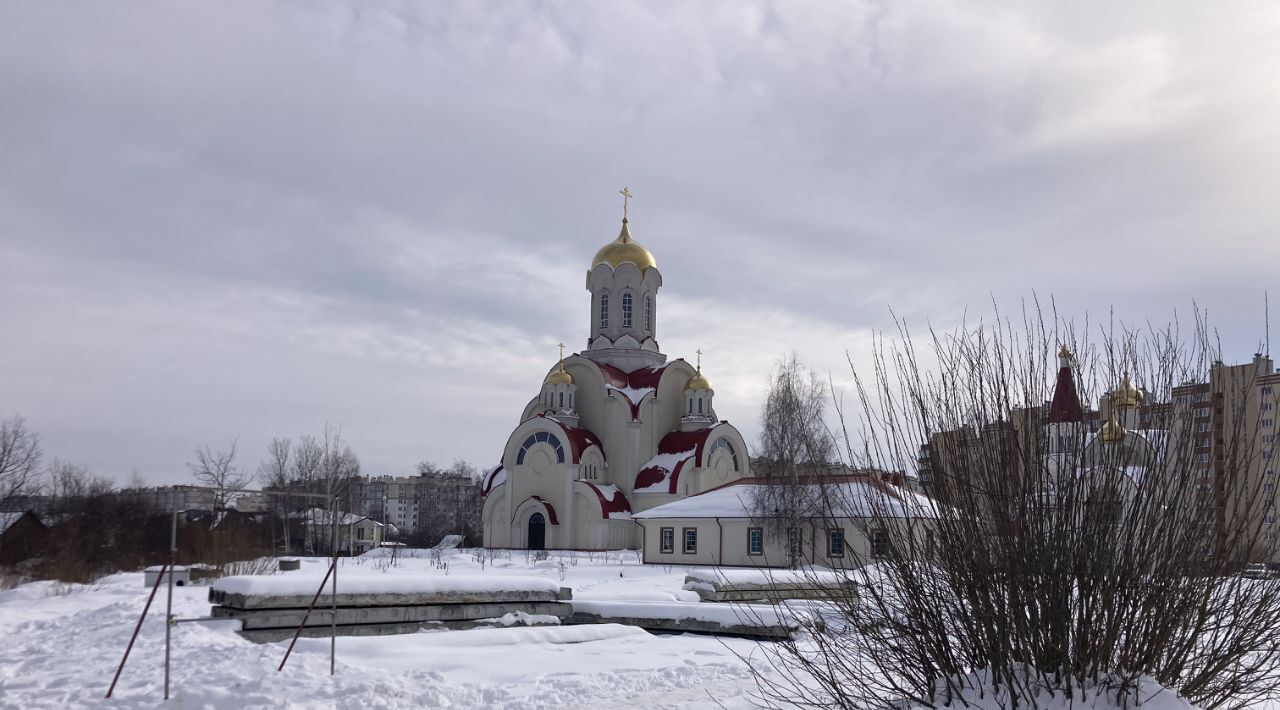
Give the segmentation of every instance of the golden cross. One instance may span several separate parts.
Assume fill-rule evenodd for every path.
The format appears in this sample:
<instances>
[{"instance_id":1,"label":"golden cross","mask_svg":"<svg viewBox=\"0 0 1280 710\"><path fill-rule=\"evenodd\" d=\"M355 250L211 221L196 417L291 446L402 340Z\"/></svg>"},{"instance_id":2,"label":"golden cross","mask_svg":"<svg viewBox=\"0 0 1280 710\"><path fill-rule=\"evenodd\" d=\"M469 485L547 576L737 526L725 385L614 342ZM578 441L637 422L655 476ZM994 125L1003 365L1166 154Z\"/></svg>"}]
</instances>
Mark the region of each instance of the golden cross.
<instances>
[{"instance_id":1,"label":"golden cross","mask_svg":"<svg viewBox=\"0 0 1280 710\"><path fill-rule=\"evenodd\" d=\"M564 356L563 358L564 348L565 346L562 341L560 344L559 342L560 357L560 361L563 362Z\"/></svg>"},{"instance_id":2,"label":"golden cross","mask_svg":"<svg viewBox=\"0 0 1280 710\"><path fill-rule=\"evenodd\" d=\"M619 190L620 194L624 196L624 220L627 219L628 213L628 200L634 196L630 192L628 187L624 186L623 190Z\"/></svg>"},{"instance_id":3,"label":"golden cross","mask_svg":"<svg viewBox=\"0 0 1280 710\"><path fill-rule=\"evenodd\" d=\"M696 350L697 358L697 369L700 373L701 361L701 357L703 353L700 349Z\"/></svg>"}]
</instances>

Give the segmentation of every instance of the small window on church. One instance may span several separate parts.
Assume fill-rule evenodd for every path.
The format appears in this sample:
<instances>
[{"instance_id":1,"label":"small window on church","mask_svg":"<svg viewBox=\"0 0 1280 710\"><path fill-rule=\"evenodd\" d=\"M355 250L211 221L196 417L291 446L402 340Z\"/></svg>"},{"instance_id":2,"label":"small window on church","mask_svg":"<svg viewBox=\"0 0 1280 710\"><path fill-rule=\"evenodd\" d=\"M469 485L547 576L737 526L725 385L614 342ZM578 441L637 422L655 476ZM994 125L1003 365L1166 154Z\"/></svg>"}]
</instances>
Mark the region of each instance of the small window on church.
<instances>
[{"instance_id":1,"label":"small window on church","mask_svg":"<svg viewBox=\"0 0 1280 710\"><path fill-rule=\"evenodd\" d=\"M647 332L652 332L652 298L646 295L645 299L644 322L644 327Z\"/></svg>"},{"instance_id":2,"label":"small window on church","mask_svg":"<svg viewBox=\"0 0 1280 710\"><path fill-rule=\"evenodd\" d=\"M600 328L607 328L609 324L608 314L609 306L609 297L608 293L602 293L600 299Z\"/></svg>"},{"instance_id":3,"label":"small window on church","mask_svg":"<svg viewBox=\"0 0 1280 710\"><path fill-rule=\"evenodd\" d=\"M622 327L629 328L632 326L632 297L630 293L624 293L622 297Z\"/></svg>"},{"instance_id":4,"label":"small window on church","mask_svg":"<svg viewBox=\"0 0 1280 710\"><path fill-rule=\"evenodd\" d=\"M564 407L564 393L560 391L559 396L559 407L562 408Z\"/></svg>"},{"instance_id":5,"label":"small window on church","mask_svg":"<svg viewBox=\"0 0 1280 710\"><path fill-rule=\"evenodd\" d=\"M701 414L703 413L703 401L700 397L698 400L698 413Z\"/></svg>"}]
</instances>

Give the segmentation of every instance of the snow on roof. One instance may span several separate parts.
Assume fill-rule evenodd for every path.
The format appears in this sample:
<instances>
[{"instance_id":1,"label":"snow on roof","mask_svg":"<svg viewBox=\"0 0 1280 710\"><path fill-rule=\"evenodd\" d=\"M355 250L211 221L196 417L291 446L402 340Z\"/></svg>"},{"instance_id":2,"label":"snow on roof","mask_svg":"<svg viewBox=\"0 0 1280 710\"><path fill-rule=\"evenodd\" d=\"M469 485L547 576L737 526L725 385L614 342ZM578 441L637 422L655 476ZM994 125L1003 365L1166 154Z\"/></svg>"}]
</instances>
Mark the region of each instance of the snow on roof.
<instances>
[{"instance_id":1,"label":"snow on roof","mask_svg":"<svg viewBox=\"0 0 1280 710\"><path fill-rule=\"evenodd\" d=\"M859 480L842 480L823 484L814 495L824 495L829 502L833 514L842 517L858 518L877 517L936 517L933 502L926 497L882 482L864 478ZM707 492L661 505L633 515L635 519L698 518L748 518L759 517L754 510L756 497L765 487L764 483L736 482Z\"/></svg>"},{"instance_id":2,"label":"snow on roof","mask_svg":"<svg viewBox=\"0 0 1280 710\"><path fill-rule=\"evenodd\" d=\"M577 481L592 489L598 498L603 518L612 519L630 519L632 510L630 504L624 493L614 485L599 485L586 481Z\"/></svg>"},{"instance_id":3,"label":"snow on roof","mask_svg":"<svg viewBox=\"0 0 1280 710\"><path fill-rule=\"evenodd\" d=\"M503 466L500 464L487 472L483 480L481 497L487 496L495 487L506 482L508 473Z\"/></svg>"},{"instance_id":4,"label":"snow on roof","mask_svg":"<svg viewBox=\"0 0 1280 710\"><path fill-rule=\"evenodd\" d=\"M634 491L638 493L645 492L669 492L670 484L673 472L681 468L685 461L693 457L696 451L695 447L688 450L674 453L659 453L646 462L636 476Z\"/></svg>"}]
</instances>

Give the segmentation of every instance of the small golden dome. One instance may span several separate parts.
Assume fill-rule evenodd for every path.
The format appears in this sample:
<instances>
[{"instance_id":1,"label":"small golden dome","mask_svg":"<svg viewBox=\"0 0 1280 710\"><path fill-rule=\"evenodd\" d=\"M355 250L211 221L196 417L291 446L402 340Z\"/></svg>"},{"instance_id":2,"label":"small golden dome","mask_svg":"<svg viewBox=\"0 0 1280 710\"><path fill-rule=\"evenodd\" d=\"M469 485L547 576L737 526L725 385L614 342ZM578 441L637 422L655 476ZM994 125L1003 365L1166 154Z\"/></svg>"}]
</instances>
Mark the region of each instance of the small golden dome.
<instances>
[{"instance_id":1,"label":"small golden dome","mask_svg":"<svg viewBox=\"0 0 1280 710\"><path fill-rule=\"evenodd\" d=\"M573 384L573 377L567 372L561 368L559 368L548 375L544 381L544 384L558 385L563 384Z\"/></svg>"},{"instance_id":2,"label":"small golden dome","mask_svg":"<svg viewBox=\"0 0 1280 710\"><path fill-rule=\"evenodd\" d=\"M633 240L629 232L626 218L624 218L621 231L617 239L602 247L596 254L592 262L592 268L601 264L608 264L615 269L624 263L634 263L643 273L647 268L656 268L656 263L651 253L637 242Z\"/></svg>"},{"instance_id":3,"label":"small golden dome","mask_svg":"<svg viewBox=\"0 0 1280 710\"><path fill-rule=\"evenodd\" d=\"M1073 357L1073 355L1066 345L1064 343L1060 349L1058 355L1059 358L1068 359Z\"/></svg>"},{"instance_id":4,"label":"small golden dome","mask_svg":"<svg viewBox=\"0 0 1280 710\"><path fill-rule=\"evenodd\" d=\"M709 380L698 371L688 382L684 388L686 391L691 390L712 390L713 388Z\"/></svg>"},{"instance_id":5,"label":"small golden dome","mask_svg":"<svg viewBox=\"0 0 1280 710\"><path fill-rule=\"evenodd\" d=\"M1125 436L1127 432L1115 419L1113 414L1103 425L1099 433L1101 438L1104 443L1114 443L1122 440Z\"/></svg>"},{"instance_id":6,"label":"small golden dome","mask_svg":"<svg viewBox=\"0 0 1280 710\"><path fill-rule=\"evenodd\" d=\"M1123 374L1121 385L1111 393L1112 407L1136 407L1140 405L1143 398L1143 394L1138 388L1134 387L1130 381L1128 373Z\"/></svg>"}]
</instances>

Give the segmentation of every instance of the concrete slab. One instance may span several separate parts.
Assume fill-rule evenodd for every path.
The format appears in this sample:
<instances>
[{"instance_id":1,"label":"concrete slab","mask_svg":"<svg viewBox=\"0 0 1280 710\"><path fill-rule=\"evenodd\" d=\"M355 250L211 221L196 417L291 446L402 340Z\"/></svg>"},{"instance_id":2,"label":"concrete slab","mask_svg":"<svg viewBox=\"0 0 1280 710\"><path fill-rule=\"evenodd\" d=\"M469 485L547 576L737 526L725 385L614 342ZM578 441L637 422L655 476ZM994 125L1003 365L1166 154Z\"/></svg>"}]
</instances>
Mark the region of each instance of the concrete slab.
<instances>
[{"instance_id":1,"label":"concrete slab","mask_svg":"<svg viewBox=\"0 0 1280 710\"><path fill-rule=\"evenodd\" d=\"M509 613L522 612L529 615L548 616L564 619L572 613L571 604L564 602L530 602L518 603L466 604L390 607L338 608L336 617L338 626L397 624L419 624L425 622L450 622L497 618ZM242 620L244 631L279 628L296 629L303 621L306 609L268 609L246 610L214 605L211 612L212 617ZM307 626L330 628L332 610L326 606L312 611L307 620Z\"/></svg>"},{"instance_id":2,"label":"concrete slab","mask_svg":"<svg viewBox=\"0 0 1280 710\"><path fill-rule=\"evenodd\" d=\"M395 593L337 593L337 605L341 607L410 606L464 604L552 602L569 600L573 597L570 588L562 588L557 592L538 590L466 591ZM209 601L216 605L240 609L305 608L312 603L315 594L285 594L273 595L236 593L210 588ZM327 588L318 602L326 606L331 603Z\"/></svg>"}]
</instances>

